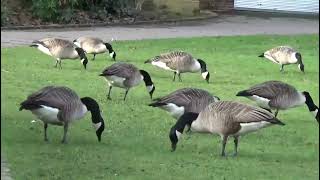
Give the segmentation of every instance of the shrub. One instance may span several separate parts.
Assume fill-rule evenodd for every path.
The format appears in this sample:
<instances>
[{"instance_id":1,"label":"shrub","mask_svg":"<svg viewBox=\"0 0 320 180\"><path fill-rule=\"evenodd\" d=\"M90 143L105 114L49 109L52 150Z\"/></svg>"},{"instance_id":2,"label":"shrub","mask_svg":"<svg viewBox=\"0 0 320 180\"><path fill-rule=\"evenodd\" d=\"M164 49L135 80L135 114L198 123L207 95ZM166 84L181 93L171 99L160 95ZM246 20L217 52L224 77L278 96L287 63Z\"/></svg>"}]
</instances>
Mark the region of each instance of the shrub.
<instances>
[{"instance_id":1,"label":"shrub","mask_svg":"<svg viewBox=\"0 0 320 180\"><path fill-rule=\"evenodd\" d=\"M1 1L1 26L5 25L6 23L7 25L8 15L9 13L6 3L7 2Z\"/></svg>"}]
</instances>

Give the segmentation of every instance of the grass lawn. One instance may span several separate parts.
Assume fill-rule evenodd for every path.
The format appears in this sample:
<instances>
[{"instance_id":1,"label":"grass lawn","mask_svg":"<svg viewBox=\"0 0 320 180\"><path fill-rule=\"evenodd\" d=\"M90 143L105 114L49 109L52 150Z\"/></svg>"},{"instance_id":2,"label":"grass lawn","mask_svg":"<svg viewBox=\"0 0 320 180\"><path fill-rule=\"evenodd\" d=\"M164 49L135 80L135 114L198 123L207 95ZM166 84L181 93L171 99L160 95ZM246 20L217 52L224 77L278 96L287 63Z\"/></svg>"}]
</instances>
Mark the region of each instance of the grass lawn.
<instances>
[{"instance_id":1,"label":"grass lawn","mask_svg":"<svg viewBox=\"0 0 320 180\"><path fill-rule=\"evenodd\" d=\"M114 62L105 54L96 56L96 61L89 61L88 69L84 70L80 61L63 61L61 70L54 68L55 61L50 57L33 48L27 47L1 48L1 111L1 138L2 152L6 155L12 175L16 179L40 180L53 179L83 180L100 179L184 179L279 179L283 180L302 179L317 179L319 175L319 126L305 106L279 112L279 117L287 126L274 126L246 136L240 139L238 157L220 158L220 137L203 134L184 135L175 152L170 152L169 130L176 121L164 111L147 106L150 100L144 84L130 90L126 102L122 101L124 94L124 89L113 88L112 101L106 100L107 88L105 80L97 75L106 67ZM156 86L155 98L165 95L179 88L188 87L204 88L224 100L233 100L253 104L249 99L234 96L237 92L255 84L270 80L280 80L294 85L297 89L309 91L317 105L319 105L319 35L300 35L298 36L249 36L150 40L138 41L118 41L113 44L119 60L132 63L150 73ZM99 102L106 122L106 130L103 135L101 144L98 142L92 126L90 112L82 120L71 125L69 132L69 145L59 144L63 134L63 127L49 125L48 131L49 143L43 142L43 126L42 122L30 123L36 118L28 111L18 111L19 105L29 94L47 85L65 85L75 90L81 96L91 96ZM143 63L148 58L172 50L184 50L205 61L211 74L211 83L207 84L199 74L182 74L182 82L171 82L173 74ZM265 50L278 45L291 45L301 52L305 66L306 73L302 74L296 65L285 66L285 73L280 73L278 65L257 57ZM229 140L227 147L228 154L233 153L233 140ZM93 55L87 55L90 60Z\"/></svg>"}]
</instances>

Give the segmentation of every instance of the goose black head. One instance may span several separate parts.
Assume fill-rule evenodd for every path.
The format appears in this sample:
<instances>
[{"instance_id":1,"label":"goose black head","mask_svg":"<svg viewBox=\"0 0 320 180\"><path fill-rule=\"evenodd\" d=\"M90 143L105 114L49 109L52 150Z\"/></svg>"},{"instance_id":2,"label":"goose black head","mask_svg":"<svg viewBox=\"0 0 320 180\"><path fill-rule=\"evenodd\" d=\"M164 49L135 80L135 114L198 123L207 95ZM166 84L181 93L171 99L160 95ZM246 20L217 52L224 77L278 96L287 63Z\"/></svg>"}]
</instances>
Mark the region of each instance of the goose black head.
<instances>
[{"instance_id":1,"label":"goose black head","mask_svg":"<svg viewBox=\"0 0 320 180\"><path fill-rule=\"evenodd\" d=\"M150 96L152 100L152 96L155 90L155 86L153 82L152 81L151 77L150 77L149 73L143 70L140 70L140 73L143 77L143 79L145 83L145 85L150 95Z\"/></svg>"},{"instance_id":2,"label":"goose black head","mask_svg":"<svg viewBox=\"0 0 320 180\"><path fill-rule=\"evenodd\" d=\"M176 147L178 142L180 138L182 133L183 133L185 127L187 124L190 128L191 126L193 121L197 119L198 115L197 113L193 113L190 112L183 114L178 120L174 126L170 129L169 137L171 142L171 150L172 152L176 150Z\"/></svg>"},{"instance_id":3,"label":"goose black head","mask_svg":"<svg viewBox=\"0 0 320 180\"><path fill-rule=\"evenodd\" d=\"M305 103L307 106L310 112L313 114L319 124L319 117L318 106L314 104L313 100L309 93L310 92L304 91L302 93L305 97L306 100Z\"/></svg>"},{"instance_id":4,"label":"goose black head","mask_svg":"<svg viewBox=\"0 0 320 180\"><path fill-rule=\"evenodd\" d=\"M100 109L98 103L93 99L89 97L83 97L82 99L81 97L81 102L86 106L87 110L91 112L91 116L94 129L95 127L97 137L99 142L101 141L101 136L105 128L105 126L104 119L102 118Z\"/></svg>"},{"instance_id":5,"label":"goose black head","mask_svg":"<svg viewBox=\"0 0 320 180\"><path fill-rule=\"evenodd\" d=\"M75 49L77 52L81 60L81 62L83 65L86 70L86 66L88 62L88 60L86 56L85 52L82 48L78 47L75 48Z\"/></svg>"},{"instance_id":6,"label":"goose black head","mask_svg":"<svg viewBox=\"0 0 320 180\"><path fill-rule=\"evenodd\" d=\"M302 61L302 57L300 53L295 53L295 56L297 60L298 66L298 67L300 70L301 71L304 73L304 65Z\"/></svg>"},{"instance_id":7,"label":"goose black head","mask_svg":"<svg viewBox=\"0 0 320 180\"><path fill-rule=\"evenodd\" d=\"M108 50L109 52L110 57L113 58L114 62L116 59L115 60L116 57L116 53L113 49L111 44L107 43L104 43L104 44Z\"/></svg>"},{"instance_id":8,"label":"goose black head","mask_svg":"<svg viewBox=\"0 0 320 180\"><path fill-rule=\"evenodd\" d=\"M197 59L200 64L201 70L201 74L203 78L204 79L208 82L206 83L209 83L210 75L210 74L207 70L206 64L203 60L199 59Z\"/></svg>"}]
</instances>

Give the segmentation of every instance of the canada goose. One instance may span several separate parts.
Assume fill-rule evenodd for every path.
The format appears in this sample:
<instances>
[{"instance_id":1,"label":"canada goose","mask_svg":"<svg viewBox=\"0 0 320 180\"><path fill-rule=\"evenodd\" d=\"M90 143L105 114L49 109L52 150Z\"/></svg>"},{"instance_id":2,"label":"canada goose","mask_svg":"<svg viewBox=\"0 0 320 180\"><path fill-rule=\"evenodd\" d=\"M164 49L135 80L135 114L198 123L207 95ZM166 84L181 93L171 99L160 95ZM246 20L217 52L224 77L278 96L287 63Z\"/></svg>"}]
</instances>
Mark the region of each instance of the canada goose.
<instances>
[{"instance_id":1,"label":"canada goose","mask_svg":"<svg viewBox=\"0 0 320 180\"><path fill-rule=\"evenodd\" d=\"M114 62L116 59L116 54L111 45L111 44L104 42L101 39L92 37L81 37L79 38L74 40L73 43L79 47L83 48L86 53L95 55L94 56L93 59L94 61L95 59L96 54L100 54L108 51L111 58L113 58Z\"/></svg>"},{"instance_id":2,"label":"canada goose","mask_svg":"<svg viewBox=\"0 0 320 180\"><path fill-rule=\"evenodd\" d=\"M93 125L96 131L96 134L98 138L98 141L101 141L101 135L104 130L105 126L104 119L103 121L98 103L92 98L88 97L79 98L77 94L71 89L67 87L59 86L46 86L38 91L33 93L27 97L27 99L21 103L20 111L24 109L29 110L38 118L44 122L44 140L48 142L47 134L47 130L48 124L64 126L64 133L62 143L67 143L67 135L69 124L75 120L80 119L84 117L87 111L90 111Z\"/></svg>"},{"instance_id":3,"label":"canada goose","mask_svg":"<svg viewBox=\"0 0 320 180\"><path fill-rule=\"evenodd\" d=\"M88 62L87 58L83 49L78 47L75 47L73 43L67 40L55 38L47 38L39 40L33 41L32 45L29 46L34 47L36 47L42 52L46 54L55 58L56 62L55 67L57 67L58 62L61 69L62 68L61 64L61 60L66 59L73 59L80 58L83 65L85 69Z\"/></svg>"},{"instance_id":4,"label":"canada goose","mask_svg":"<svg viewBox=\"0 0 320 180\"><path fill-rule=\"evenodd\" d=\"M209 83L210 74L207 70L206 64L203 60L194 58L188 53L180 51L173 51L173 52L162 54L153 58L149 60L145 61L145 63L150 63L155 66L159 67L163 69L172 71L174 72L173 81L175 81L176 74L178 74L179 80L180 81L182 81L181 78L180 74L183 73L188 72L192 72L192 73L201 71L202 77Z\"/></svg>"},{"instance_id":5,"label":"canada goose","mask_svg":"<svg viewBox=\"0 0 320 180\"><path fill-rule=\"evenodd\" d=\"M145 85L150 95L151 99L154 91L155 87L148 72L144 71L145 70L140 70L132 64L126 63L118 62L104 69L103 72L98 76L102 76L105 77L107 82L108 82L109 87L109 91L107 96L108 100L112 98L110 96L112 87L114 86L126 89L124 99L125 101L129 89L140 84L142 80L145 82Z\"/></svg>"},{"instance_id":6,"label":"canada goose","mask_svg":"<svg viewBox=\"0 0 320 180\"><path fill-rule=\"evenodd\" d=\"M279 46L268 50L260 55L258 56L260 57L264 57L268 59L273 62L281 65L280 71L282 72L284 69L284 65L293 64L298 64L298 68L304 73L304 65L302 61L302 57L301 54L292 48L288 46Z\"/></svg>"},{"instance_id":7,"label":"canada goose","mask_svg":"<svg viewBox=\"0 0 320 180\"><path fill-rule=\"evenodd\" d=\"M220 100L218 97L212 95L208 92L205 90L193 88L184 88L175 91L166 96L156 99L156 101L148 105L154 107L158 107L165 110L169 112L174 118L179 119L184 113L189 112L199 113L202 110L209 104L213 102L216 102Z\"/></svg>"},{"instance_id":8,"label":"canada goose","mask_svg":"<svg viewBox=\"0 0 320 180\"><path fill-rule=\"evenodd\" d=\"M222 147L221 156L225 156L225 147L227 140L229 136L234 137L235 150L234 155L237 155L238 140L239 136L245 135L245 134L256 131L262 128L267 127L273 124L284 125L281 121L275 118L273 114L263 109L256 107L251 106L236 102L228 101L218 101L210 104L203 110L199 113L187 113L181 116L175 125L171 129L169 135L171 142L172 151L175 151L178 141L180 137L183 132L186 125L191 126L191 131L195 132L204 133L217 134L221 136L222 142Z\"/></svg>"},{"instance_id":9,"label":"canada goose","mask_svg":"<svg viewBox=\"0 0 320 180\"><path fill-rule=\"evenodd\" d=\"M308 107L309 111L313 114L319 123L318 108L314 103L309 93L305 91L301 92L298 92L295 87L286 83L279 81L268 81L263 83L255 85L246 90L241 91L236 94L236 96L243 96L248 98L254 101L261 107L271 112L271 109L276 109L275 116L277 116L279 110L283 110L303 105L305 103Z\"/></svg>"}]
</instances>

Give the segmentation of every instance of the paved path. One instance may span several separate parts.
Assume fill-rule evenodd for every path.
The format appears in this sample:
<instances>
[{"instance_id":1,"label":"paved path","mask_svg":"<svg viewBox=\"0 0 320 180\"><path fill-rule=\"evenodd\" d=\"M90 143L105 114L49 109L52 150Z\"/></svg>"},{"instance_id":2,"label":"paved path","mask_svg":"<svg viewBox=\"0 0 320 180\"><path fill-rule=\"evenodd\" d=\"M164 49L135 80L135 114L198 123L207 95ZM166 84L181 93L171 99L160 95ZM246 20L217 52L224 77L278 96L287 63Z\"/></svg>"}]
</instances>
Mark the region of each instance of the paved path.
<instances>
[{"instance_id":1,"label":"paved path","mask_svg":"<svg viewBox=\"0 0 320 180\"><path fill-rule=\"evenodd\" d=\"M151 25L135 25L102 27L52 30L35 30L13 31L1 31L1 47L9 47L29 44L34 40L46 37L58 37L73 40L80 36L96 36L106 40L110 40L113 38L117 40L157 39L162 38L207 36L218 36L241 35L264 34L302 34L319 33L319 20L317 19L293 17L263 17L239 15L223 15L213 19L196 22L186 22L175 24Z\"/></svg>"},{"instance_id":2,"label":"paved path","mask_svg":"<svg viewBox=\"0 0 320 180\"><path fill-rule=\"evenodd\" d=\"M6 163L4 158L2 154L1 155L1 180L12 180L12 179L9 174L9 170L6 166Z\"/></svg>"}]
</instances>

